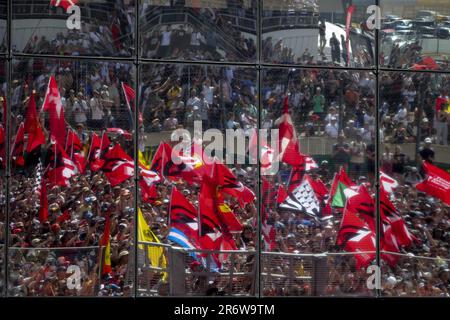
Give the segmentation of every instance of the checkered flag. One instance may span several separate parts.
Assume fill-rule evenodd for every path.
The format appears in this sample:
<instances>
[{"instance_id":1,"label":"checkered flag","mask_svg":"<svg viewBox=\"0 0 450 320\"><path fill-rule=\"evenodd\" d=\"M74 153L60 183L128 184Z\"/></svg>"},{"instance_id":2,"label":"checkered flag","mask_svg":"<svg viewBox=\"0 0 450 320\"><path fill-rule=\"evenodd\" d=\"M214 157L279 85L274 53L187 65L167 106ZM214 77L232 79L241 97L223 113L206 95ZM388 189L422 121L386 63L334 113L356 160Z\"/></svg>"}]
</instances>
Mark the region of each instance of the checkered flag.
<instances>
[{"instance_id":1,"label":"checkered flag","mask_svg":"<svg viewBox=\"0 0 450 320\"><path fill-rule=\"evenodd\" d=\"M318 199L315 194L314 190L311 185L307 179L303 179L300 185L287 195L289 196L279 205L280 209L302 212L316 219L320 218L319 217L320 207L320 203Z\"/></svg>"},{"instance_id":2,"label":"checkered flag","mask_svg":"<svg viewBox=\"0 0 450 320\"><path fill-rule=\"evenodd\" d=\"M35 177L33 186L32 191L33 195L34 195L38 198L40 197L41 191L41 184L43 177L44 173L43 172L43 167L41 162L40 160L35 169L35 174L34 172Z\"/></svg>"}]
</instances>

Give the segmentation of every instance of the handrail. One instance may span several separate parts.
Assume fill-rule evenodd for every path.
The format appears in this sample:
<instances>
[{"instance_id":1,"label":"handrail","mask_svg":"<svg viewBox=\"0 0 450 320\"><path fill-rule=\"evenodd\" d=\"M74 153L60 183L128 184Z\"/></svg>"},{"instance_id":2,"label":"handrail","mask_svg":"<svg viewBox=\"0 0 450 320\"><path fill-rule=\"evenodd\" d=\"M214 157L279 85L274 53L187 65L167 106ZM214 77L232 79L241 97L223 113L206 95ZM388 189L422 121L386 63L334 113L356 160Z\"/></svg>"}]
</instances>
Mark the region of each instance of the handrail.
<instances>
[{"instance_id":1,"label":"handrail","mask_svg":"<svg viewBox=\"0 0 450 320\"><path fill-rule=\"evenodd\" d=\"M312 253L299 253L277 252L262 251L261 254L268 256L275 256L298 257L300 258L305 257L318 257L316 258L331 256L338 256L368 254L373 254L377 251L346 252L334 252ZM192 252L198 252L216 254L225 253L230 254L234 253L239 254L237 253L246 254L244 253L253 254L257 252L253 250L211 250L191 249L183 248L162 243L156 243L143 241L139 241L137 245L146 245L162 247L170 248L177 251ZM406 257L414 259L418 259L439 260L443 261L450 262L450 259L438 257L433 257L419 256L406 253L391 252L389 251L381 250L380 252L384 254L388 254Z\"/></svg>"},{"instance_id":2,"label":"handrail","mask_svg":"<svg viewBox=\"0 0 450 320\"><path fill-rule=\"evenodd\" d=\"M283 19L290 18L294 18L295 20L294 24L289 23L289 27L319 26L318 25L319 14L313 12L308 14L303 11L297 11L292 14L264 16L262 20L263 28L263 33L266 32L280 30L286 28L286 24L283 23ZM245 16L234 15L225 10L217 10L215 15L224 17L226 21L230 21L234 29L244 32L256 35L257 28L256 27L256 18L252 19ZM169 7L153 6L148 9L148 13L144 13L144 16L147 23L158 17L159 24L167 24L162 22L162 17L173 14L188 14L192 17L203 19L200 15L192 13L192 9L187 7L182 9ZM278 22L275 26L271 25L265 28L266 22L271 20L277 20ZM239 23L242 21L249 23L253 23L255 27L250 29L244 24ZM310 22L304 23L301 21L304 19L310 19ZM208 22L208 26L213 25L214 29L218 27ZM223 30L220 29L220 34L224 34Z\"/></svg>"},{"instance_id":3,"label":"handrail","mask_svg":"<svg viewBox=\"0 0 450 320\"><path fill-rule=\"evenodd\" d=\"M205 26L211 28L209 29L214 29L214 34L219 37L226 50L232 52L241 58L246 58L239 49L238 49L233 45L234 39L227 34L214 23L205 18L201 15L197 15L193 14L192 10L187 10L186 14L193 20L197 21L199 28L204 29Z\"/></svg>"},{"instance_id":4,"label":"handrail","mask_svg":"<svg viewBox=\"0 0 450 320\"><path fill-rule=\"evenodd\" d=\"M14 250L20 251L21 250L45 250L49 251L58 250L71 250L75 249L80 250L98 249L101 247L99 246L90 246L88 247L29 247L25 248L21 247L9 247L8 249L9 251Z\"/></svg>"},{"instance_id":5,"label":"handrail","mask_svg":"<svg viewBox=\"0 0 450 320\"><path fill-rule=\"evenodd\" d=\"M136 244L141 245L145 245L157 247L163 247L172 249L177 251L192 252L200 252L205 253L216 254L227 253L225 254L242 253L240 254L248 253L253 254L257 252L254 250L212 250L192 249L184 248L163 243L157 243L145 241L140 241Z\"/></svg>"}]
</instances>

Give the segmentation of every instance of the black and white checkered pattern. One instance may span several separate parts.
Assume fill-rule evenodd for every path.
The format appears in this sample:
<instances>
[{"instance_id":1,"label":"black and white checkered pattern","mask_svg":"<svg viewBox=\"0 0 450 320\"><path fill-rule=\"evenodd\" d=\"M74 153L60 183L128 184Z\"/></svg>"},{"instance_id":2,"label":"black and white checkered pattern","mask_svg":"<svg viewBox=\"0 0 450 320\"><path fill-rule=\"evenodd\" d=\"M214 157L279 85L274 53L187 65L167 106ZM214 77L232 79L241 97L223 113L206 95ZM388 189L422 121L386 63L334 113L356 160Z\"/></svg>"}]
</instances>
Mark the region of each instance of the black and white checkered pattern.
<instances>
[{"instance_id":1,"label":"black and white checkered pattern","mask_svg":"<svg viewBox=\"0 0 450 320\"><path fill-rule=\"evenodd\" d=\"M39 162L35 169L35 178L32 191L34 195L35 195L38 197L40 196L41 190L41 184L43 177L43 167L41 162Z\"/></svg>"},{"instance_id":2,"label":"black and white checkered pattern","mask_svg":"<svg viewBox=\"0 0 450 320\"><path fill-rule=\"evenodd\" d=\"M290 193L284 202L280 204L279 208L289 210L302 212L315 218L318 218L320 210L320 203L311 185L308 180L304 179L300 185L291 193Z\"/></svg>"}]
</instances>

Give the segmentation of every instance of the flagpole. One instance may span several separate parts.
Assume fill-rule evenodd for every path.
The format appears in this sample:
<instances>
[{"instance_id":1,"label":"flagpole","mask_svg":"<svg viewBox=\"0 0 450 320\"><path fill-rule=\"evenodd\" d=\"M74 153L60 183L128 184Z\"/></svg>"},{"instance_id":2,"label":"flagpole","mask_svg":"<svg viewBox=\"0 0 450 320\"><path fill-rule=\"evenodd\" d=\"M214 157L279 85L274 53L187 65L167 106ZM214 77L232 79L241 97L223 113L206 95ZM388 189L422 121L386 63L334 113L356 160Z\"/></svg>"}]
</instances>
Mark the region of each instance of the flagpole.
<instances>
[{"instance_id":1,"label":"flagpole","mask_svg":"<svg viewBox=\"0 0 450 320\"><path fill-rule=\"evenodd\" d=\"M172 204L173 194L173 190L174 186L172 184L171 186L171 190L169 206L168 215L168 225L170 229L171 223L171 218Z\"/></svg>"},{"instance_id":2,"label":"flagpole","mask_svg":"<svg viewBox=\"0 0 450 320\"><path fill-rule=\"evenodd\" d=\"M14 156L13 155L14 150L17 140L17 134L16 136L13 143L12 147L10 149L10 157ZM24 126L23 125L23 121L19 127L19 131L18 132L20 131L20 127ZM5 161L7 161L6 158Z\"/></svg>"},{"instance_id":3,"label":"flagpole","mask_svg":"<svg viewBox=\"0 0 450 320\"><path fill-rule=\"evenodd\" d=\"M289 190L289 187L293 174L294 169L291 165L291 169L288 181L286 185L286 189Z\"/></svg>"},{"instance_id":4,"label":"flagpole","mask_svg":"<svg viewBox=\"0 0 450 320\"><path fill-rule=\"evenodd\" d=\"M70 132L71 132L69 128L67 135L66 134L65 148L63 149L67 150L67 148ZM73 138L72 139L73 141Z\"/></svg>"},{"instance_id":5,"label":"flagpole","mask_svg":"<svg viewBox=\"0 0 450 320\"><path fill-rule=\"evenodd\" d=\"M72 135L72 140L71 153L70 158L73 159L74 147L74 138L75 132L72 130L71 129Z\"/></svg>"},{"instance_id":6,"label":"flagpole","mask_svg":"<svg viewBox=\"0 0 450 320\"><path fill-rule=\"evenodd\" d=\"M197 206L198 220L197 224L198 222L198 227L199 239L201 238L202 234L201 229L202 231L201 224L201 219L200 204L200 200ZM198 198L200 196L200 192L199 194Z\"/></svg>"},{"instance_id":7,"label":"flagpole","mask_svg":"<svg viewBox=\"0 0 450 320\"><path fill-rule=\"evenodd\" d=\"M124 96L129 112L131 116L132 122L131 126L133 129L135 120L134 122L133 112L131 108L130 102L129 102L127 94L124 86L124 82L122 80L121 85Z\"/></svg>"},{"instance_id":8,"label":"flagpole","mask_svg":"<svg viewBox=\"0 0 450 320\"><path fill-rule=\"evenodd\" d=\"M105 132L105 130L102 130L102 132L100 144L100 155L102 150L103 144L103 139Z\"/></svg>"},{"instance_id":9,"label":"flagpole","mask_svg":"<svg viewBox=\"0 0 450 320\"><path fill-rule=\"evenodd\" d=\"M95 134L93 131L91 136L89 149L87 157L87 161L89 162L91 152L92 146L92 140L93 134Z\"/></svg>"},{"instance_id":10,"label":"flagpole","mask_svg":"<svg viewBox=\"0 0 450 320\"><path fill-rule=\"evenodd\" d=\"M165 151L162 151L162 155L161 158L162 156L161 167L161 176L162 176L165 181L166 179L164 175L165 166L164 165L164 157ZM162 149L162 141L160 144L160 145Z\"/></svg>"}]
</instances>

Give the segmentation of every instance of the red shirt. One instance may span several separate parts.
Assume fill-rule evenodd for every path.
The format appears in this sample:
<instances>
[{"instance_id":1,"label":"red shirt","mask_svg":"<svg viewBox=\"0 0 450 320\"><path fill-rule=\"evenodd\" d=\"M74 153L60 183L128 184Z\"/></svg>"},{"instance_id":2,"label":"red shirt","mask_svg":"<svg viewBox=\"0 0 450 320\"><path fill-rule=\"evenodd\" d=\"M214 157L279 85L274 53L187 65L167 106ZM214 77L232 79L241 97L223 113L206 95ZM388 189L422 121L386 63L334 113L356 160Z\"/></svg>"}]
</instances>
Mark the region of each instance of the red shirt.
<instances>
[{"instance_id":1,"label":"red shirt","mask_svg":"<svg viewBox=\"0 0 450 320\"><path fill-rule=\"evenodd\" d=\"M442 107L442 106L446 104L448 98L447 97L439 96L436 100L435 109L436 113L440 112L440 111Z\"/></svg>"}]
</instances>

